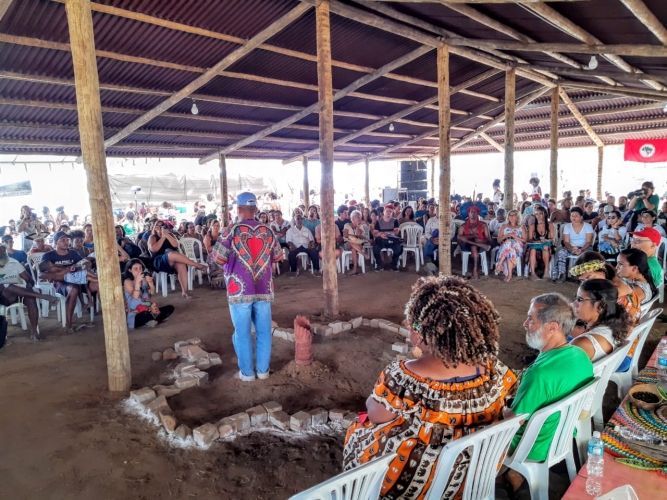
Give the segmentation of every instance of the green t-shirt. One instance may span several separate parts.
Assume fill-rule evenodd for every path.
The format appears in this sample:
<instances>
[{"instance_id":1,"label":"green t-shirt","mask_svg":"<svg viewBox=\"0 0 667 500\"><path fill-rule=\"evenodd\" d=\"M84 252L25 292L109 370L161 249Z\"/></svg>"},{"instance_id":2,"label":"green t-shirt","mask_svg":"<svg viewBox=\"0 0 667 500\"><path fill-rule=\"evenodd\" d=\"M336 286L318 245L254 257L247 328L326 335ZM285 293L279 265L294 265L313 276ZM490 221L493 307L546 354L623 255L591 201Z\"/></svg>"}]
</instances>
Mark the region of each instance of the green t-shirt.
<instances>
[{"instance_id":1,"label":"green t-shirt","mask_svg":"<svg viewBox=\"0 0 667 500\"><path fill-rule=\"evenodd\" d=\"M657 212L660 201L660 197L654 194L648 197L648 202L654 206L653 210ZM634 208L635 212L641 211L647 209L643 199L638 199L638 200Z\"/></svg>"},{"instance_id":2,"label":"green t-shirt","mask_svg":"<svg viewBox=\"0 0 667 500\"><path fill-rule=\"evenodd\" d=\"M656 287L659 287L663 280L663 272L662 268L660 264L655 256L650 256L652 257L648 257L648 263L654 283Z\"/></svg>"},{"instance_id":3,"label":"green t-shirt","mask_svg":"<svg viewBox=\"0 0 667 500\"><path fill-rule=\"evenodd\" d=\"M312 222L310 219L306 218L303 221L303 226L309 229L314 237L315 237L315 231L317 226L322 222L318 219L314 219Z\"/></svg>"},{"instance_id":4,"label":"green t-shirt","mask_svg":"<svg viewBox=\"0 0 667 500\"><path fill-rule=\"evenodd\" d=\"M593 366L585 351L579 347L568 345L563 347L540 353L536 360L525 372L521 380L512 408L515 414L527 413L531 415L538 410L560 400L576 391L590 381L593 377ZM528 456L528 460L539 461L544 461L547 457L550 446L559 422L560 414L554 414L546 420ZM518 431L512 441L511 450L513 451L519 443L527 425L525 422Z\"/></svg>"}]
</instances>

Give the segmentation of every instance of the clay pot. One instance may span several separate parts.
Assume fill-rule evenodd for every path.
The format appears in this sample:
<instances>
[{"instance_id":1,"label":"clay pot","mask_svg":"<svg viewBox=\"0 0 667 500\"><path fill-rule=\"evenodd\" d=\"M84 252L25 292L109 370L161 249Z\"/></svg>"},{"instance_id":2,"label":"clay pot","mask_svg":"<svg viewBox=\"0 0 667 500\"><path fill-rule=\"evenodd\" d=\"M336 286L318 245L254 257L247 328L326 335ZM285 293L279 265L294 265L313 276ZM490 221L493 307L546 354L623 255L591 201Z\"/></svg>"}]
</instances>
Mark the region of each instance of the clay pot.
<instances>
[{"instance_id":1,"label":"clay pot","mask_svg":"<svg viewBox=\"0 0 667 500\"><path fill-rule=\"evenodd\" d=\"M295 362L299 365L309 365L313 362L312 351L312 335L311 326L308 319L303 316L297 316L294 321L295 343Z\"/></svg>"}]
</instances>

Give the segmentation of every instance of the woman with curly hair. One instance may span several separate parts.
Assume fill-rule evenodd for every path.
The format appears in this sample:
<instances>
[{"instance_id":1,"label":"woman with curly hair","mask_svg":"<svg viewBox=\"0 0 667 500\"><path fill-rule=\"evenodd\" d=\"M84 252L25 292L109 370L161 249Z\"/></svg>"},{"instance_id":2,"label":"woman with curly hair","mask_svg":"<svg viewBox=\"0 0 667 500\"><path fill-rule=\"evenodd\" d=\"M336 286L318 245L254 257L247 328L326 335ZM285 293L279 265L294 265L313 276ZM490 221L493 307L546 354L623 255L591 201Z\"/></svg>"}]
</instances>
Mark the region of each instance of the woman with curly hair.
<instances>
[{"instance_id":1,"label":"woman with curly hair","mask_svg":"<svg viewBox=\"0 0 667 500\"><path fill-rule=\"evenodd\" d=\"M590 279L582 283L579 288L573 304L578 320L585 323L585 332L576 336L570 343L583 349L588 355L592 362L596 361L611 353L625 341L632 328L632 321L626 310L618 304L618 290L611 281L604 279Z\"/></svg>"},{"instance_id":2,"label":"woman with curly hair","mask_svg":"<svg viewBox=\"0 0 667 500\"><path fill-rule=\"evenodd\" d=\"M419 359L393 362L384 369L366 403L368 418L365 422L355 424L348 429L344 448L344 469L348 470L388 453L397 453L383 481L380 499L385 500L407 499L416 500L424 498L432 482L440 452L446 444L491 424L502 415L506 397L516 384L515 374L497 359L499 337L498 328L499 316L491 302L461 277L444 276L422 278L416 283L405 309L406 322L411 326L410 341L424 353ZM458 458L442 499L454 499L461 497L470 457L465 451Z\"/></svg>"}]
</instances>

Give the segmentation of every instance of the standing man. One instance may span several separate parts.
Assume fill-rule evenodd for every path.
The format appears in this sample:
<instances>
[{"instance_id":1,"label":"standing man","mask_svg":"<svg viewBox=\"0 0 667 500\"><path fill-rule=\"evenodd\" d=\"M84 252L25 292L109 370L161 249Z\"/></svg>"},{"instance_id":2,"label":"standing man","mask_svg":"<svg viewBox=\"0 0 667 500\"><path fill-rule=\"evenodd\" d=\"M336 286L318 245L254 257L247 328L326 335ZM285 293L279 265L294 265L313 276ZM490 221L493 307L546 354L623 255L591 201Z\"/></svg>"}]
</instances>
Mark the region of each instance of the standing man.
<instances>
[{"instance_id":1,"label":"standing man","mask_svg":"<svg viewBox=\"0 0 667 500\"><path fill-rule=\"evenodd\" d=\"M633 211L632 217L630 223L630 230L633 231L636 227L638 222L639 216L643 211L648 210L659 211L659 206L660 198L654 194L654 184L650 181L646 181L642 185L640 190L634 192L635 196L630 201L627 208Z\"/></svg>"},{"instance_id":2,"label":"standing man","mask_svg":"<svg viewBox=\"0 0 667 500\"><path fill-rule=\"evenodd\" d=\"M244 192L237 196L237 206L239 221L224 229L210 255L224 270L230 313L235 330L232 339L239 366L238 378L245 382L268 378L271 357L272 331L271 303L274 299L272 264L282 260L282 253L278 240L271 229L254 219L257 208L257 199L252 193ZM253 343L251 329L253 322L256 330L256 352L253 357ZM252 365L255 357L256 364Z\"/></svg>"}]
</instances>

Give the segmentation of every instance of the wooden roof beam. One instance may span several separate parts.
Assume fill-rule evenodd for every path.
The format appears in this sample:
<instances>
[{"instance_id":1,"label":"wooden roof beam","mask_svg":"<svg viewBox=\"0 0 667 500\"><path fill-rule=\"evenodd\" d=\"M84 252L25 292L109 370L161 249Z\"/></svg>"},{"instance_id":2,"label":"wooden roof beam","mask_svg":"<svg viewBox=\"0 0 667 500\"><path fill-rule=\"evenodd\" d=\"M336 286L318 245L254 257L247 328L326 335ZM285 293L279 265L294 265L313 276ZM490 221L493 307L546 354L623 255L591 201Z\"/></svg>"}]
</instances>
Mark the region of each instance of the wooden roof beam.
<instances>
[{"instance_id":1,"label":"wooden roof beam","mask_svg":"<svg viewBox=\"0 0 667 500\"><path fill-rule=\"evenodd\" d=\"M456 149L461 146L474 139L476 135L477 135L488 130L505 119L505 112L499 115L495 119L481 127L477 131L469 133L454 145L452 146L452 150ZM523 98L516 104L515 113L531 102L541 96L550 89L547 87L543 87Z\"/></svg>"},{"instance_id":2,"label":"wooden roof beam","mask_svg":"<svg viewBox=\"0 0 667 500\"><path fill-rule=\"evenodd\" d=\"M567 94L564 89L560 88L559 93L561 98L565 103L587 133L598 147L602 147L605 145L597 134L592 128L586 119L571 100Z\"/></svg>"},{"instance_id":3,"label":"wooden roof beam","mask_svg":"<svg viewBox=\"0 0 667 500\"><path fill-rule=\"evenodd\" d=\"M394 121L410 114L430 104L437 103L437 94L430 98L398 112L391 116L370 125L356 132L333 141L334 147L344 144L376 129L384 126ZM498 73L496 70L489 70L450 89L451 94L458 92L469 86L474 85ZM284 165L298 160L298 156L294 156L283 161ZM302 155L307 157L315 155L318 150L314 149ZM434 135L431 129L426 136Z\"/></svg>"},{"instance_id":4,"label":"wooden roof beam","mask_svg":"<svg viewBox=\"0 0 667 500\"><path fill-rule=\"evenodd\" d=\"M497 141L488 135L484 132L479 132L479 136L486 140L487 142L499 151L499 152L504 153L505 151L504 147L500 145Z\"/></svg>"},{"instance_id":5,"label":"wooden roof beam","mask_svg":"<svg viewBox=\"0 0 667 500\"><path fill-rule=\"evenodd\" d=\"M302 4L297 6L228 55L200 76L167 99L122 129L104 142L105 148L112 146L155 118L215 78L221 72L248 54L262 43L281 31L303 15L310 8Z\"/></svg>"},{"instance_id":6,"label":"wooden roof beam","mask_svg":"<svg viewBox=\"0 0 667 500\"><path fill-rule=\"evenodd\" d=\"M359 88L379 78L384 74L402 66L420 57L426 53L432 50L432 47L423 45L417 49L387 64L368 75L366 75L356 80L342 90L335 91L333 98L334 102L353 93ZM225 155L234 150L246 146L304 118L319 109L319 102L317 101L311 105L292 115L231 145L221 148L220 153ZM214 155L208 155L199 160L201 165L218 157Z\"/></svg>"},{"instance_id":7,"label":"wooden roof beam","mask_svg":"<svg viewBox=\"0 0 667 500\"><path fill-rule=\"evenodd\" d=\"M498 21L467 5L454 5L450 2L446 0L439 0L439 2L451 9L495 30L524 43L535 43L536 40ZM581 64L569 57L559 53L558 51L544 51L545 54L568 65L578 69L584 69ZM609 84L613 85L617 84L612 78L602 77L600 79Z\"/></svg>"},{"instance_id":8,"label":"wooden roof beam","mask_svg":"<svg viewBox=\"0 0 667 500\"><path fill-rule=\"evenodd\" d=\"M546 22L566 33L588 44L601 44L600 40L546 4L520 4L523 8L535 14ZM627 73L641 73L642 71L634 67L621 58L614 54L610 54L605 52L600 52L606 59ZM643 82L649 86L657 90L665 90L665 87L661 84L652 80L648 79Z\"/></svg>"},{"instance_id":9,"label":"wooden roof beam","mask_svg":"<svg viewBox=\"0 0 667 500\"><path fill-rule=\"evenodd\" d=\"M213 122L265 127L271 125L271 122L267 122L242 119L238 119L201 115L203 114L196 115L180 113L170 113L168 112L161 115L163 117L185 119L197 121ZM0 98L0 105L39 107L55 109L63 109L76 111L76 104L64 103L56 103L44 101L30 100L21 100ZM112 113L142 115L146 110L140 110L124 108L107 107L103 106L102 113ZM373 132L365 135L381 137L400 138L409 138L414 136L407 134L394 133L386 132ZM288 128L311 131L318 131L318 126L297 124L291 124ZM334 128L335 133L351 133L357 131L352 129Z\"/></svg>"},{"instance_id":10,"label":"wooden roof beam","mask_svg":"<svg viewBox=\"0 0 667 500\"><path fill-rule=\"evenodd\" d=\"M203 68L147 59L110 52L97 50L96 56L106 58L128 62L197 73L204 73L208 70ZM294 88L316 92L318 86L308 84L242 73L226 71L220 71L217 76L239 79ZM0 42L69 52L71 47L67 44L0 33ZM355 92L349 96L369 100L386 102L398 104L413 104L417 102L412 100ZM460 110L452 110L453 113L462 114L467 114ZM166 95L172 95L171 91Z\"/></svg>"},{"instance_id":11,"label":"wooden roof beam","mask_svg":"<svg viewBox=\"0 0 667 500\"><path fill-rule=\"evenodd\" d=\"M658 39L663 45L667 45L667 29L650 10L642 0L620 0Z\"/></svg>"},{"instance_id":12,"label":"wooden roof beam","mask_svg":"<svg viewBox=\"0 0 667 500\"><path fill-rule=\"evenodd\" d=\"M93 11L146 23L182 32L239 44L245 43L244 39L238 37L162 19L157 17L103 4L91 2L91 7ZM257 48L267 51L316 63L316 55L300 52L264 43ZM385 78L436 88L438 83L403 75L391 73L384 74ZM333 60L331 66L366 73L371 73L376 69L359 65ZM65 0L51 0L63 4Z\"/></svg>"}]
</instances>

